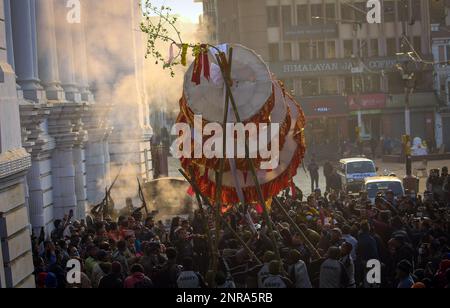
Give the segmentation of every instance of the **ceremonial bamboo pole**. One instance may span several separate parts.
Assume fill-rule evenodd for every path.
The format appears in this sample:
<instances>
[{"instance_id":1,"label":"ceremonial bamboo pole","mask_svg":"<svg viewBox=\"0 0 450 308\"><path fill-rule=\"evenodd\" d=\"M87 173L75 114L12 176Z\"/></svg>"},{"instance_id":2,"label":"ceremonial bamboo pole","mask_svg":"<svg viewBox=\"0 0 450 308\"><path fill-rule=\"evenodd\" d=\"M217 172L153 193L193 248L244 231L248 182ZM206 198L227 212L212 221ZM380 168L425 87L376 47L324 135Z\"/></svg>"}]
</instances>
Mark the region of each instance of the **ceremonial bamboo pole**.
<instances>
[{"instance_id":1,"label":"ceremonial bamboo pole","mask_svg":"<svg viewBox=\"0 0 450 308\"><path fill-rule=\"evenodd\" d=\"M280 209L284 215L285 215L289 222L295 229L300 235L308 248L319 260L321 257L320 253L317 250L312 244L307 237L293 219L289 216L288 212L284 208L278 199L279 198L274 198L273 200L275 203Z\"/></svg>"},{"instance_id":2,"label":"ceremonial bamboo pole","mask_svg":"<svg viewBox=\"0 0 450 308\"><path fill-rule=\"evenodd\" d=\"M207 238L209 254L209 256L212 256L214 247L212 241L211 234L208 227L208 221L203 208L202 199L199 190L195 189L191 184L195 192L197 201L199 208L200 214L202 218L203 223L203 227L205 231ZM192 169L192 166L189 171L190 171L190 175L191 179L195 179L193 167ZM183 176L186 178L187 175L183 174L185 172L179 171L182 172Z\"/></svg>"},{"instance_id":3,"label":"ceremonial bamboo pole","mask_svg":"<svg viewBox=\"0 0 450 308\"><path fill-rule=\"evenodd\" d=\"M260 260L251 249L247 244L238 234L226 220L221 215L220 218L225 226L228 228L233 235L240 243L244 248L249 255L251 257L260 265L262 265L262 262ZM181 169L179 169L179 171L188 182L189 182L196 193L209 207L212 207L211 203L208 198L203 195L194 179L194 177L189 178L189 176Z\"/></svg>"},{"instance_id":4,"label":"ceremonial bamboo pole","mask_svg":"<svg viewBox=\"0 0 450 308\"><path fill-rule=\"evenodd\" d=\"M231 93L228 89L231 75L231 68L232 62L233 50L231 47L229 50L228 61L226 61L225 57L216 57L223 74L228 77L223 82L227 85L226 89L224 109L222 126L223 130L222 149L222 154L223 156L219 164L219 171L215 175L216 186L215 199L215 248L213 254L212 266L212 270L215 274L218 270L219 252L219 245L221 218L222 196L222 184L225 160L226 146L226 134L227 136L226 128L228 120L228 113L230 97Z\"/></svg>"},{"instance_id":5,"label":"ceremonial bamboo pole","mask_svg":"<svg viewBox=\"0 0 450 308\"><path fill-rule=\"evenodd\" d=\"M257 176L256 169L253 162L250 158L246 157L246 160L250 168L251 173L257 192L259 201L263 209L263 213L264 219L269 230L269 235L274 247L276 258L281 261L277 242L274 233L274 229L265 203L265 199ZM226 68L218 56L216 56L219 64L226 89L229 94L229 99L237 122L242 123L236 104L234 97L231 90L231 76L226 73ZM246 138L245 143L245 149L246 153L249 153L248 141Z\"/></svg>"}]
</instances>

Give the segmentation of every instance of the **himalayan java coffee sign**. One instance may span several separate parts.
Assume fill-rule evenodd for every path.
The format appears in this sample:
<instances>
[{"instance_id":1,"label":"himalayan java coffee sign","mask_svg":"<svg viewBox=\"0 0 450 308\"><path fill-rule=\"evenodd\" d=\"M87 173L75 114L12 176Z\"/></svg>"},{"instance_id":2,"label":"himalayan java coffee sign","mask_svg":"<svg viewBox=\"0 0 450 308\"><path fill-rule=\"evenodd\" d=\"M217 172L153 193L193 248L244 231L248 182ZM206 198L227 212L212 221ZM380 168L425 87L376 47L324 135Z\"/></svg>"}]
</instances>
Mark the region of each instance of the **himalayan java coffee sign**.
<instances>
[{"instance_id":1,"label":"himalayan java coffee sign","mask_svg":"<svg viewBox=\"0 0 450 308\"><path fill-rule=\"evenodd\" d=\"M383 58L370 58L365 61L363 66L354 59L334 59L315 61L285 62L271 63L270 66L271 70L280 78L295 77L300 75L305 76L305 75L336 74L343 74L359 72L361 68L366 68L372 71L392 71L397 63L399 62L399 59L394 57L385 57Z\"/></svg>"}]
</instances>

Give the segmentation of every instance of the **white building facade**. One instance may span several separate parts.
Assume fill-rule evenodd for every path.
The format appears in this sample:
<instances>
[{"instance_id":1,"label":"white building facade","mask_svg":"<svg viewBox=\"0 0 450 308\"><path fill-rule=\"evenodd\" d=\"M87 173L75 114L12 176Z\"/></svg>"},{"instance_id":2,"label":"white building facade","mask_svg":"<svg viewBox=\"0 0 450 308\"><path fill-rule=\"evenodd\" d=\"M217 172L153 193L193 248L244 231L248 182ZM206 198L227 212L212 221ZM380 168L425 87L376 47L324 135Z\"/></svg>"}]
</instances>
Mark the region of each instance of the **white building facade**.
<instances>
[{"instance_id":1,"label":"white building facade","mask_svg":"<svg viewBox=\"0 0 450 308\"><path fill-rule=\"evenodd\" d=\"M101 0L96 1L80 0L81 7L67 7L67 0L0 0L0 103L0 235L2 244L0 248L0 287L30 287L34 285L32 255L30 241L31 229L38 235L42 227L49 234L56 219L61 219L72 210L76 219L84 219L88 206L103 200L105 188L110 182L110 166L126 163L134 168L128 168L126 176L145 180L151 178L150 140L152 131L148 121L149 117L144 88L143 60L144 54L138 32L139 10L138 0L120 0L121 18L112 18L106 14L97 16L93 13L100 7L110 10L115 4ZM89 38L91 21L103 18L103 27L119 27L125 32L116 34L124 43L118 47L111 44L107 39ZM110 74L100 74L90 75L94 62L90 59L97 53L87 44L93 40L99 41L95 48L111 57L106 59ZM129 80L128 95L116 96L115 81L119 75ZM97 99L94 89L101 83L108 84L109 91L103 91L101 99ZM125 113L127 121L123 121L113 115Z\"/></svg>"}]
</instances>

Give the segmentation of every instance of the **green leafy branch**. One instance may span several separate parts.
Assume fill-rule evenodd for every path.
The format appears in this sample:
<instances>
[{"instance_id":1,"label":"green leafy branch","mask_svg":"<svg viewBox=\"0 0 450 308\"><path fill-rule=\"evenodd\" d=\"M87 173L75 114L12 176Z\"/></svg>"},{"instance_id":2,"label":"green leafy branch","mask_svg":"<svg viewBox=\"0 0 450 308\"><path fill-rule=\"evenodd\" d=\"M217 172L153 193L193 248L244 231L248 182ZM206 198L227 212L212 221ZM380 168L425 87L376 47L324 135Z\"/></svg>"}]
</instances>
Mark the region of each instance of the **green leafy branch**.
<instances>
[{"instance_id":1,"label":"green leafy branch","mask_svg":"<svg viewBox=\"0 0 450 308\"><path fill-rule=\"evenodd\" d=\"M155 64L163 63L162 65L163 69L168 69L173 78L175 75L174 68L180 64L186 67L187 63L187 53L191 50L193 58L194 57L207 50L203 46L215 48L215 46L198 44L185 43L182 39L181 32L177 27L178 17L173 15L171 7L165 6L156 6L152 4L153 0L145 0L142 4L142 11L145 19L140 23L140 30L147 35L146 50L145 58L151 57L155 59ZM167 43L175 46L178 48L178 52L170 62L165 59L163 55L157 47L158 42Z\"/></svg>"}]
</instances>

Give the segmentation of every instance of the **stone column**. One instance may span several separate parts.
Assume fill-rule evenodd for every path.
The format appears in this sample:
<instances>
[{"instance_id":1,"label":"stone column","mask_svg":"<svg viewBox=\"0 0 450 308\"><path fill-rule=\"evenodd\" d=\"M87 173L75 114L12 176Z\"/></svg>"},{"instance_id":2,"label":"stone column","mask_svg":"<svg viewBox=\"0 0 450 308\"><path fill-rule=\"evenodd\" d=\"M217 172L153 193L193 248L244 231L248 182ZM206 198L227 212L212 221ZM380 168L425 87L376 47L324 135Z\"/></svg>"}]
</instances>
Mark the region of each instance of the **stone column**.
<instances>
[{"instance_id":1,"label":"stone column","mask_svg":"<svg viewBox=\"0 0 450 308\"><path fill-rule=\"evenodd\" d=\"M4 24L6 20L11 21L10 9L9 5L4 6L2 1L0 8L0 64L0 197L0 288L29 287L34 287L33 264L30 240L29 221L25 197L25 176L31 165L30 155L22 148L18 97L16 86L16 75L7 60L13 58L6 53L13 50L7 46L8 42L5 38L11 35L6 33L5 29L12 29ZM39 86L33 82L32 74L28 75L21 63L16 62L22 70L22 77L30 77L29 83L24 79L24 85ZM24 50L22 56L28 53ZM26 56L20 60L27 60ZM26 19L24 24L31 20Z\"/></svg>"},{"instance_id":2,"label":"stone column","mask_svg":"<svg viewBox=\"0 0 450 308\"><path fill-rule=\"evenodd\" d=\"M27 181L29 193L29 206L30 220L35 233L38 234L43 226L48 234L53 230L53 185L51 173L51 153L54 148L54 140L48 135L47 128L47 119L50 113L49 105L33 104L23 100L20 106L21 123L23 135L22 138L24 146L32 158L32 165L27 177Z\"/></svg>"},{"instance_id":3,"label":"stone column","mask_svg":"<svg viewBox=\"0 0 450 308\"><path fill-rule=\"evenodd\" d=\"M36 31L35 0L10 1L11 11L11 20L13 35L15 66L15 70L17 77L17 82L21 87L25 98L39 103L45 100L45 94L39 80L38 73L37 42Z\"/></svg>"},{"instance_id":4,"label":"stone column","mask_svg":"<svg viewBox=\"0 0 450 308\"><path fill-rule=\"evenodd\" d=\"M79 86L76 82L76 71L74 53L74 47L72 35L72 29L75 25L68 22L67 17L68 11L66 5L66 1L56 1L54 3L56 27L57 52L59 72L61 83L65 93L66 100L77 103L81 102L81 95L79 91Z\"/></svg>"},{"instance_id":5,"label":"stone column","mask_svg":"<svg viewBox=\"0 0 450 308\"><path fill-rule=\"evenodd\" d=\"M94 98L89 88L89 83L87 63L86 37L85 36L86 18L87 14L83 14L83 12L87 12L88 8L86 2L87 1L83 1L81 11L82 13L81 18L82 18L80 23L76 23L71 25L72 30L73 44L76 56L74 60L74 64L77 69L75 76L75 79L80 91L82 100L88 102L93 102Z\"/></svg>"},{"instance_id":6,"label":"stone column","mask_svg":"<svg viewBox=\"0 0 450 308\"><path fill-rule=\"evenodd\" d=\"M85 128L88 132L89 139L86 145L86 168L90 171L86 174L87 186L87 196L89 204L94 205L99 203L104 197L105 187L109 186L109 150L108 139L112 129L108 122L105 120L110 112L111 106L104 104L95 103L91 105L90 110L82 120L85 124Z\"/></svg>"},{"instance_id":7,"label":"stone column","mask_svg":"<svg viewBox=\"0 0 450 308\"><path fill-rule=\"evenodd\" d=\"M74 145L73 153L75 173L75 190L77 202L77 209L76 214L78 219L83 219L86 217L87 203L87 194L86 171L85 145L88 139L88 132L84 129L84 125L82 120L84 116L88 111L88 105L82 105L80 112L81 112L80 117L75 125L74 131L78 132L78 137Z\"/></svg>"},{"instance_id":8,"label":"stone column","mask_svg":"<svg viewBox=\"0 0 450 308\"><path fill-rule=\"evenodd\" d=\"M51 166L52 172L53 190L54 218L60 219L72 209L76 216L77 206L77 200L75 182L75 171L73 147L78 139L78 132L75 132L73 123L79 115L80 104L74 103L61 103L55 104L51 107L51 113L48 122L50 135L55 139L56 146L52 154L52 159Z\"/></svg>"},{"instance_id":9,"label":"stone column","mask_svg":"<svg viewBox=\"0 0 450 308\"><path fill-rule=\"evenodd\" d=\"M59 76L58 65L58 59L56 41L56 33L54 7L54 0L36 0L37 37L37 41L39 76L40 80L46 91L47 97L49 100L64 101L64 94Z\"/></svg>"}]
</instances>

